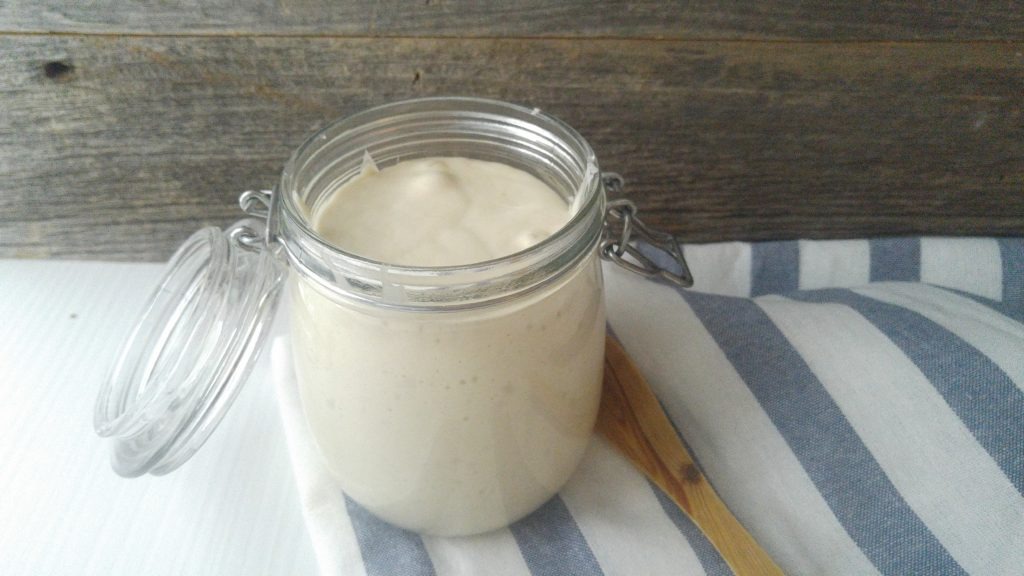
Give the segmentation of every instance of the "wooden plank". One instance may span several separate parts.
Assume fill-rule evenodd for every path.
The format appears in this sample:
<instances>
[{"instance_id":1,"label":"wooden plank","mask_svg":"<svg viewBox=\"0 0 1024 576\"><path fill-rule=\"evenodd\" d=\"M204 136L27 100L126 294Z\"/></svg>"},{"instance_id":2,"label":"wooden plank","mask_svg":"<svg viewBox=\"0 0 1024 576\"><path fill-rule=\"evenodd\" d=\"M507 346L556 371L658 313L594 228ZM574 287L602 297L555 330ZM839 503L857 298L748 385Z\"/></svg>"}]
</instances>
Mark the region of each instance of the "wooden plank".
<instances>
[{"instance_id":1,"label":"wooden plank","mask_svg":"<svg viewBox=\"0 0 1024 576\"><path fill-rule=\"evenodd\" d=\"M1024 46L1017 44L858 44L520 40L77 37L0 37L0 235L0 256L162 260L199 225L229 223L240 214L234 204L239 190L273 185L286 158L311 130L329 120L377 104L409 97L455 93L497 98L539 106L577 127L594 144L604 169L621 172L650 223L670 229L688 241L806 237L829 238L887 234L1024 234Z\"/></svg>"},{"instance_id":2,"label":"wooden plank","mask_svg":"<svg viewBox=\"0 0 1024 576\"><path fill-rule=\"evenodd\" d=\"M548 1L482 2L475 0L426 0L414 2L359 0L343 2L324 0L281 1L268 0L240 3L233 0L186 1L122 0L16 0L0 3L0 31L146 34L296 34L359 36L461 37L624 37L701 39L909 40L913 39L972 40L1024 39L1024 11L1020 2L949 0L937 3L901 2L836 2L826 0L751 2L740 0L723 0L702 3L656 0L594 2L579 0Z\"/></svg>"}]
</instances>

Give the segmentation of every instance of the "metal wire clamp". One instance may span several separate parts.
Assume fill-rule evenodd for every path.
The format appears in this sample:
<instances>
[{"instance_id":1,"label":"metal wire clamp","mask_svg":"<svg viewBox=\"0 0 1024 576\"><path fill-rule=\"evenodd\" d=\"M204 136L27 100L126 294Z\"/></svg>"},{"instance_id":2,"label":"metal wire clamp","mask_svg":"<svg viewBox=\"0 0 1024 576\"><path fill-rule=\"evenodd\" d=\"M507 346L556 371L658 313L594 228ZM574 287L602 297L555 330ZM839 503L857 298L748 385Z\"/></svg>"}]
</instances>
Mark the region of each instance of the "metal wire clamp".
<instances>
[{"instance_id":1,"label":"metal wire clamp","mask_svg":"<svg viewBox=\"0 0 1024 576\"><path fill-rule=\"evenodd\" d=\"M693 286L693 278L677 240L671 234L648 228L637 215L638 209L634 203L624 198L607 202L604 230L600 247L600 257L628 270L648 278L662 279L676 286L687 288ZM624 179L616 173L603 173L602 177L606 190L610 193L620 193L624 187Z\"/></svg>"}]
</instances>

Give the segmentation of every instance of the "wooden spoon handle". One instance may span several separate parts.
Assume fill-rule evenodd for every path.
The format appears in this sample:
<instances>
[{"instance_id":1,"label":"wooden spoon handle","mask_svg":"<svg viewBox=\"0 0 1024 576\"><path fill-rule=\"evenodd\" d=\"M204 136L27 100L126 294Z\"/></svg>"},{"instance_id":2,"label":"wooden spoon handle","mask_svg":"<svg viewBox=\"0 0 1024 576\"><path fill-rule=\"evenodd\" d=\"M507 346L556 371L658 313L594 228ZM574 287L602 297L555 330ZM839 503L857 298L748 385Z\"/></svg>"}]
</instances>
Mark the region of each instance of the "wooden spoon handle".
<instances>
[{"instance_id":1,"label":"wooden spoon handle","mask_svg":"<svg viewBox=\"0 0 1024 576\"><path fill-rule=\"evenodd\" d=\"M705 534L737 576L783 575L782 571L729 511L702 474L683 445L651 389L623 348L612 336L606 339L606 352L603 393L597 427L612 443L675 502Z\"/></svg>"}]
</instances>

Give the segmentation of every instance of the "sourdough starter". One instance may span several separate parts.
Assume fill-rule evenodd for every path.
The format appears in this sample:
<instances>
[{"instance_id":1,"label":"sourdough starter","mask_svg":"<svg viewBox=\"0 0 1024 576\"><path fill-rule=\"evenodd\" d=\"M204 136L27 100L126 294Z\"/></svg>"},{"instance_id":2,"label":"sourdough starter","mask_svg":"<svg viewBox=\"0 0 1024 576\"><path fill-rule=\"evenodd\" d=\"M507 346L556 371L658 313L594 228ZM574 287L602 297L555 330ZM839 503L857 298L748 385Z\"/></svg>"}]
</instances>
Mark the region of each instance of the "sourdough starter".
<instances>
[{"instance_id":1,"label":"sourdough starter","mask_svg":"<svg viewBox=\"0 0 1024 576\"><path fill-rule=\"evenodd\" d=\"M293 274L291 292L293 345L302 401L310 428L330 470L351 498L388 522L423 533L450 535L478 533L503 526L539 507L564 484L582 456L594 424L600 393L605 323L600 271L596 253L549 285L513 299L466 310L418 312L337 300L310 282ZM379 171L371 163L312 209L312 226L321 237L346 252L393 265L435 267L477 263L508 256L538 243L562 227L572 215L566 202L535 176L503 164L460 158L430 158L404 161Z\"/></svg>"}]
</instances>

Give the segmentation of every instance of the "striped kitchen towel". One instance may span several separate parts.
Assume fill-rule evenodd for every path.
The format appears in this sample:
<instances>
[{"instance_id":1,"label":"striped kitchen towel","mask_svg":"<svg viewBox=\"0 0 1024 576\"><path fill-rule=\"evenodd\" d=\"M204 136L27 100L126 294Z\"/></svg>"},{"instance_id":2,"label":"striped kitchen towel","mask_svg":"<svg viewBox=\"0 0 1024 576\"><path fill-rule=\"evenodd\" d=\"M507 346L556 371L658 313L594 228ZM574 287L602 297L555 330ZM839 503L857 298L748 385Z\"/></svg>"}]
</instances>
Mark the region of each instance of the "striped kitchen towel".
<instances>
[{"instance_id":1,"label":"striped kitchen towel","mask_svg":"<svg viewBox=\"0 0 1024 576\"><path fill-rule=\"evenodd\" d=\"M684 248L697 282L688 292L639 278L610 265L605 267L609 324L650 382L705 473L730 508L789 575L925 574L1022 575L1024 566L1024 239L905 238L856 241L807 241L689 245ZM309 530L323 574L411 575L450 574L581 575L731 574L705 538L673 504L600 439L595 438L581 466L562 492L535 513L506 529L471 538L420 537L381 522L343 495L328 475L304 426L285 343L276 341L272 355L282 414Z\"/></svg>"}]
</instances>

